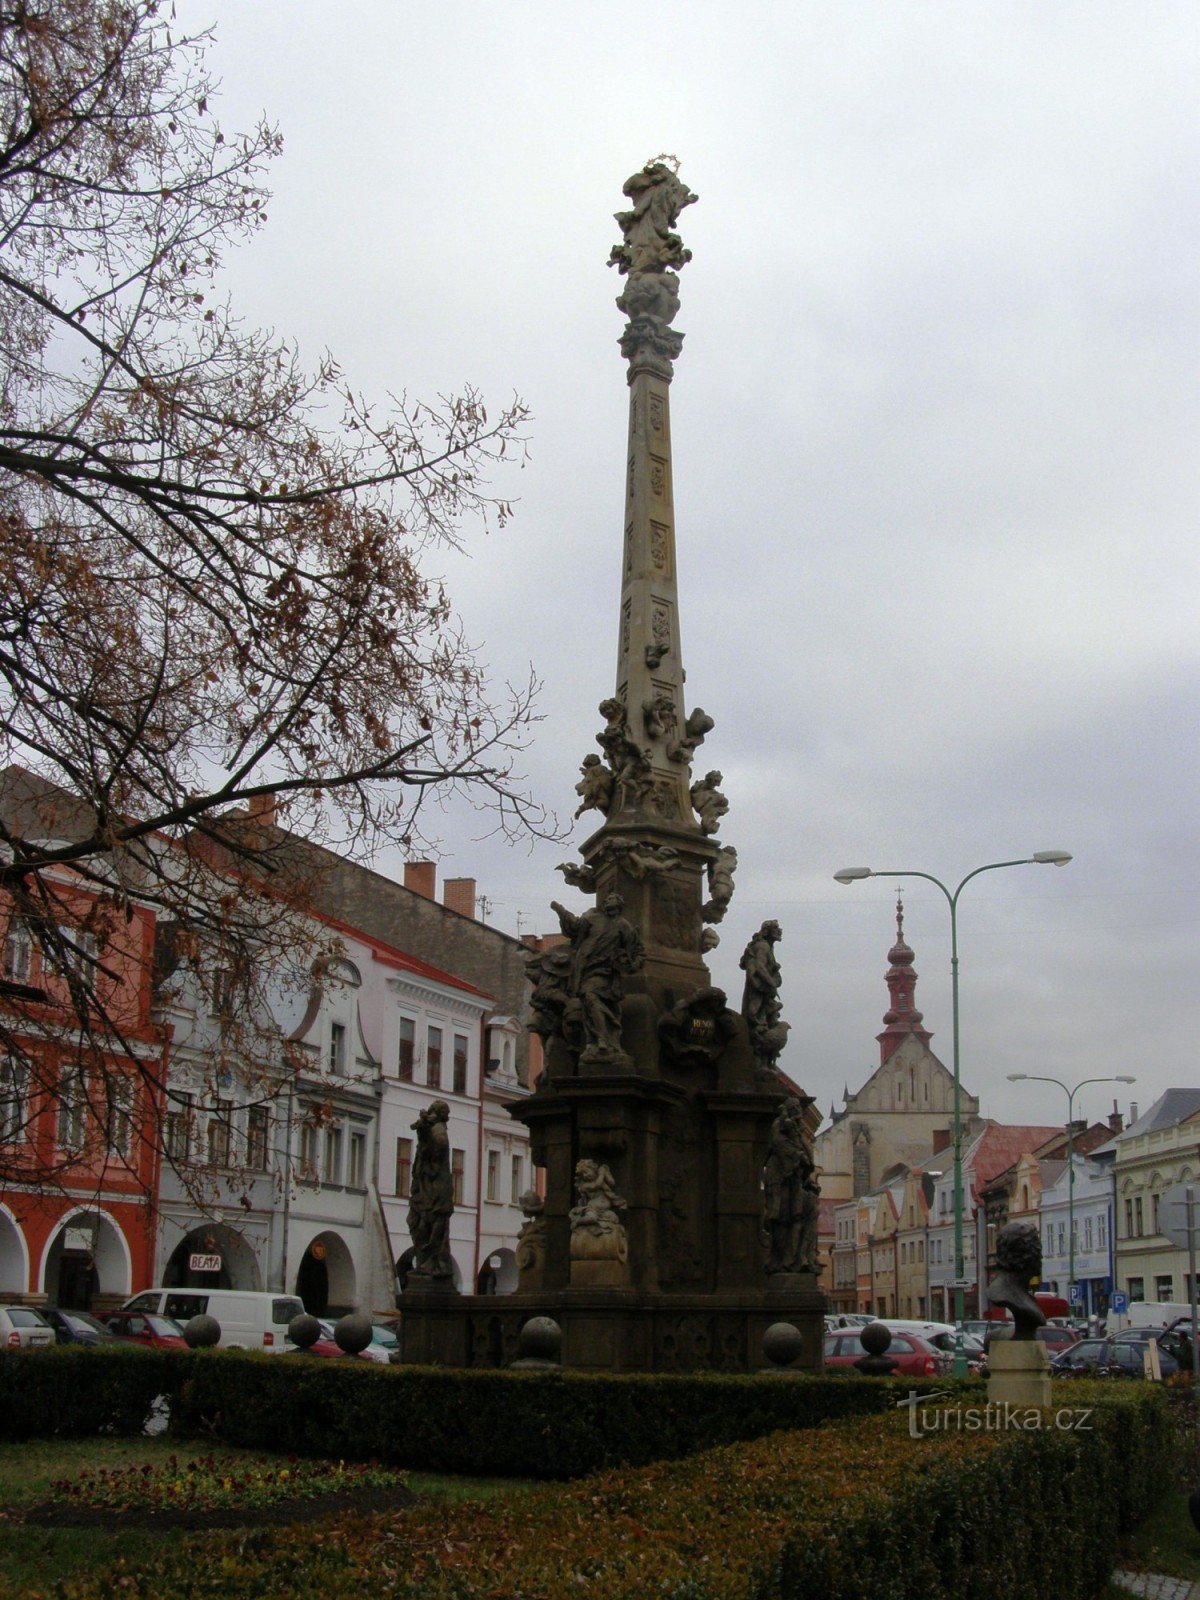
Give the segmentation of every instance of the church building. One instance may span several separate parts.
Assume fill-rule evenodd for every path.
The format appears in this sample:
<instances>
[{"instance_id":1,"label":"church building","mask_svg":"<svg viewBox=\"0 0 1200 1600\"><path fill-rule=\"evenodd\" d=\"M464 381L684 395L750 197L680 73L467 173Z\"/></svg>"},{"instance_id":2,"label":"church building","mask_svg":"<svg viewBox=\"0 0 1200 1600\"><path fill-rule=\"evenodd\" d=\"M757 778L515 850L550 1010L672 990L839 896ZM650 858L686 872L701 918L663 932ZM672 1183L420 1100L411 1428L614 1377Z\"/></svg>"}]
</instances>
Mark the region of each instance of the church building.
<instances>
[{"instance_id":1,"label":"church building","mask_svg":"<svg viewBox=\"0 0 1200 1600\"><path fill-rule=\"evenodd\" d=\"M824 1199L841 1201L864 1195L908 1168L929 1167L931 1150L949 1149L954 1107L953 1075L929 1047L931 1036L915 1003L914 953L903 937L903 904L897 900L897 938L889 954L890 965L886 977L891 1002L884 1016L884 1031L879 1034L880 1065L856 1094L845 1093L843 1109L831 1112L831 1122L816 1136L814 1151ZM978 1098L960 1089L960 1107L965 1141L981 1129Z\"/></svg>"}]
</instances>

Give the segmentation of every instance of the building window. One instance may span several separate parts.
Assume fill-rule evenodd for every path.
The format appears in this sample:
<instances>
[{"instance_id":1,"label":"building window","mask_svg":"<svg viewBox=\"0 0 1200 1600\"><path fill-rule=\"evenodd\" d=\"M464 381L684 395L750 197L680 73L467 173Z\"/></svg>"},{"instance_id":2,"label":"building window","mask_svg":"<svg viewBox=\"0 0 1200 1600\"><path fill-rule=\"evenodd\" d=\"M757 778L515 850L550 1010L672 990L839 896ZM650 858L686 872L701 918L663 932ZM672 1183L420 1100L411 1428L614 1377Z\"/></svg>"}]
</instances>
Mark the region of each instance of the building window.
<instances>
[{"instance_id":1,"label":"building window","mask_svg":"<svg viewBox=\"0 0 1200 1600\"><path fill-rule=\"evenodd\" d=\"M487 1154L486 1199L491 1202L498 1202L500 1155L499 1149L490 1149Z\"/></svg>"},{"instance_id":2,"label":"building window","mask_svg":"<svg viewBox=\"0 0 1200 1600\"><path fill-rule=\"evenodd\" d=\"M461 1149L452 1149L451 1162L453 1189L453 1201L456 1206L463 1204L465 1167L465 1152Z\"/></svg>"},{"instance_id":3,"label":"building window","mask_svg":"<svg viewBox=\"0 0 1200 1600\"><path fill-rule=\"evenodd\" d=\"M57 926L57 933L59 946L54 958L54 964L57 970L64 974L71 973L85 983L93 982L98 951L94 934L66 924Z\"/></svg>"},{"instance_id":4,"label":"building window","mask_svg":"<svg viewBox=\"0 0 1200 1600\"><path fill-rule=\"evenodd\" d=\"M331 1185L341 1184L343 1134L341 1126L334 1124L326 1129L325 1138L324 1183Z\"/></svg>"},{"instance_id":5,"label":"building window","mask_svg":"<svg viewBox=\"0 0 1200 1600\"><path fill-rule=\"evenodd\" d=\"M1097 1230L1097 1248L1102 1249L1107 1249L1107 1215L1103 1213L1096 1218Z\"/></svg>"},{"instance_id":6,"label":"building window","mask_svg":"<svg viewBox=\"0 0 1200 1600\"><path fill-rule=\"evenodd\" d=\"M453 1092L464 1096L467 1092L468 1043L467 1036L456 1034L454 1038L453 1071Z\"/></svg>"},{"instance_id":7,"label":"building window","mask_svg":"<svg viewBox=\"0 0 1200 1600\"><path fill-rule=\"evenodd\" d=\"M28 925L22 920L14 916L9 921L4 950L4 972L6 977L18 983L29 983L32 965L32 941Z\"/></svg>"},{"instance_id":8,"label":"building window","mask_svg":"<svg viewBox=\"0 0 1200 1600\"><path fill-rule=\"evenodd\" d=\"M299 1151L299 1165L302 1182L318 1183L318 1130L314 1124L305 1122L300 1128Z\"/></svg>"},{"instance_id":9,"label":"building window","mask_svg":"<svg viewBox=\"0 0 1200 1600\"><path fill-rule=\"evenodd\" d=\"M1126 1198L1125 1203L1125 1237L1133 1237L1133 1203L1131 1198Z\"/></svg>"},{"instance_id":10,"label":"building window","mask_svg":"<svg viewBox=\"0 0 1200 1600\"><path fill-rule=\"evenodd\" d=\"M1156 1193L1151 1197L1152 1217L1152 1224L1151 1233L1156 1234L1160 1233L1159 1212L1160 1195Z\"/></svg>"},{"instance_id":11,"label":"building window","mask_svg":"<svg viewBox=\"0 0 1200 1600\"><path fill-rule=\"evenodd\" d=\"M264 1172L268 1167L269 1114L268 1107L256 1105L250 1107L247 1114L247 1167L253 1171Z\"/></svg>"},{"instance_id":12,"label":"building window","mask_svg":"<svg viewBox=\"0 0 1200 1600\"><path fill-rule=\"evenodd\" d=\"M367 1142L365 1132L355 1132L350 1135L349 1146L349 1162L347 1178L348 1188L359 1189L365 1187Z\"/></svg>"},{"instance_id":13,"label":"building window","mask_svg":"<svg viewBox=\"0 0 1200 1600\"><path fill-rule=\"evenodd\" d=\"M215 1167L227 1167L231 1164L232 1148L231 1109L229 1103L218 1099L208 1121L207 1140L208 1164Z\"/></svg>"},{"instance_id":14,"label":"building window","mask_svg":"<svg viewBox=\"0 0 1200 1600\"><path fill-rule=\"evenodd\" d=\"M396 1143L396 1168L395 1193L398 1197L406 1198L410 1195L413 1142L407 1138L397 1138Z\"/></svg>"},{"instance_id":15,"label":"building window","mask_svg":"<svg viewBox=\"0 0 1200 1600\"><path fill-rule=\"evenodd\" d=\"M57 1138L58 1146L65 1150L79 1150L83 1146L86 1106L86 1087L81 1073L74 1071L64 1074L60 1081Z\"/></svg>"},{"instance_id":16,"label":"building window","mask_svg":"<svg viewBox=\"0 0 1200 1600\"><path fill-rule=\"evenodd\" d=\"M333 1075L344 1076L346 1069L346 1028L342 1023L332 1022L330 1030L328 1071Z\"/></svg>"},{"instance_id":17,"label":"building window","mask_svg":"<svg viewBox=\"0 0 1200 1600\"><path fill-rule=\"evenodd\" d=\"M510 1200L513 1205L519 1204L520 1196L523 1191L523 1159L519 1154L511 1157L511 1171Z\"/></svg>"},{"instance_id":18,"label":"building window","mask_svg":"<svg viewBox=\"0 0 1200 1600\"><path fill-rule=\"evenodd\" d=\"M1145 1298L1144 1289L1144 1279L1140 1277L1130 1277L1128 1281L1128 1293L1130 1302L1143 1302Z\"/></svg>"},{"instance_id":19,"label":"building window","mask_svg":"<svg viewBox=\"0 0 1200 1600\"><path fill-rule=\"evenodd\" d=\"M427 1049L426 1053L427 1083L429 1088L441 1089L442 1037L442 1029L430 1026L427 1031Z\"/></svg>"},{"instance_id":20,"label":"building window","mask_svg":"<svg viewBox=\"0 0 1200 1600\"><path fill-rule=\"evenodd\" d=\"M1057 1254L1061 1256L1065 1253L1065 1225L1062 1221L1057 1224Z\"/></svg>"},{"instance_id":21,"label":"building window","mask_svg":"<svg viewBox=\"0 0 1200 1600\"><path fill-rule=\"evenodd\" d=\"M108 1084L109 1105L108 1109L107 1150L110 1155L127 1161L131 1153L135 1091L134 1084L127 1078Z\"/></svg>"},{"instance_id":22,"label":"building window","mask_svg":"<svg viewBox=\"0 0 1200 1600\"><path fill-rule=\"evenodd\" d=\"M231 1013L234 993L233 970L229 967L219 966L214 969L212 979L212 1008L211 1015L222 1017Z\"/></svg>"},{"instance_id":23,"label":"building window","mask_svg":"<svg viewBox=\"0 0 1200 1600\"><path fill-rule=\"evenodd\" d=\"M25 1130L28 1071L27 1065L9 1057L0 1064L0 1143L13 1143L23 1139Z\"/></svg>"},{"instance_id":24,"label":"building window","mask_svg":"<svg viewBox=\"0 0 1200 1600\"><path fill-rule=\"evenodd\" d=\"M1160 1275L1155 1277L1155 1300L1161 1302L1170 1302L1173 1298L1173 1275Z\"/></svg>"},{"instance_id":25,"label":"building window","mask_svg":"<svg viewBox=\"0 0 1200 1600\"><path fill-rule=\"evenodd\" d=\"M1143 1198L1137 1195L1134 1202L1134 1211L1136 1234L1139 1238L1143 1236L1144 1228Z\"/></svg>"},{"instance_id":26,"label":"building window","mask_svg":"<svg viewBox=\"0 0 1200 1600\"><path fill-rule=\"evenodd\" d=\"M187 1162L190 1156L192 1119L192 1097L188 1095L176 1096L177 1104L167 1112L165 1122L165 1149L168 1159L175 1163Z\"/></svg>"},{"instance_id":27,"label":"building window","mask_svg":"<svg viewBox=\"0 0 1200 1600\"><path fill-rule=\"evenodd\" d=\"M399 1028L398 1077L404 1081L413 1081L413 1075L415 1048L415 1023L407 1017L400 1017Z\"/></svg>"}]
</instances>

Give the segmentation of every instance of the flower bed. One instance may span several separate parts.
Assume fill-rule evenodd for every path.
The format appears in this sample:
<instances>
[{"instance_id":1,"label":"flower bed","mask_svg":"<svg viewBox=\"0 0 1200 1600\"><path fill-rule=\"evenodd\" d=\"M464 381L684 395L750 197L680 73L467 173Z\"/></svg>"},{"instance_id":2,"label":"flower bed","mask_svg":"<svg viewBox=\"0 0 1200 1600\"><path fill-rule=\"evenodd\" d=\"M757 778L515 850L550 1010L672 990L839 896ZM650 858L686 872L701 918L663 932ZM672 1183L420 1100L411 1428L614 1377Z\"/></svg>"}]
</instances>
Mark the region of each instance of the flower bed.
<instances>
[{"instance_id":1,"label":"flower bed","mask_svg":"<svg viewBox=\"0 0 1200 1600\"><path fill-rule=\"evenodd\" d=\"M203 1456L186 1459L173 1455L163 1464L86 1470L77 1477L53 1483L53 1497L27 1512L25 1522L48 1526L132 1526L150 1529L232 1527L304 1519L336 1510L381 1510L411 1504L415 1499L400 1473L374 1463L358 1464L314 1460Z\"/></svg>"}]
</instances>

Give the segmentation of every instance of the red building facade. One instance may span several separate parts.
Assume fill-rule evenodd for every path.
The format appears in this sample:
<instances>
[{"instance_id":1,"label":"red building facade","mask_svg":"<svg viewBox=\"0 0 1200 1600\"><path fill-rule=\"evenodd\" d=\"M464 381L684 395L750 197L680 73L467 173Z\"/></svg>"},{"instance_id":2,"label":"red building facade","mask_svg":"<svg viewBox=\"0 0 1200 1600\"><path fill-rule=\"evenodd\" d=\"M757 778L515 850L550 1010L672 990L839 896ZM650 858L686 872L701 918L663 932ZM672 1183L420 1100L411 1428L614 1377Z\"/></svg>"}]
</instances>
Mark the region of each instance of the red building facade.
<instances>
[{"instance_id":1,"label":"red building facade","mask_svg":"<svg viewBox=\"0 0 1200 1600\"><path fill-rule=\"evenodd\" d=\"M84 1309L111 1307L151 1283L167 1032L151 1018L155 916L148 907L109 905L95 887L65 876L53 886L53 917L58 934L50 950L7 900L0 899L0 921L5 931L0 999L0 1299ZM72 973L95 993L84 1022L73 998Z\"/></svg>"}]
</instances>

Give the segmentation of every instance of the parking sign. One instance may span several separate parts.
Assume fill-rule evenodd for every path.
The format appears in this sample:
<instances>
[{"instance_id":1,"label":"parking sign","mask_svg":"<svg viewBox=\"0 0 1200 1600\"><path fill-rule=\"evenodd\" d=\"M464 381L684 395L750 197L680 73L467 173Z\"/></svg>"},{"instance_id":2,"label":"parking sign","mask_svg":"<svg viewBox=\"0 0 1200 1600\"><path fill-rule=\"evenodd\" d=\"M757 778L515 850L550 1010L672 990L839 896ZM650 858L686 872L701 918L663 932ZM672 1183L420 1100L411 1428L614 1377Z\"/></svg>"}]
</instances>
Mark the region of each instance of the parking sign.
<instances>
[{"instance_id":1,"label":"parking sign","mask_svg":"<svg viewBox=\"0 0 1200 1600\"><path fill-rule=\"evenodd\" d=\"M1110 1299L1110 1310L1117 1314L1123 1314L1127 1312L1128 1308L1128 1298L1126 1293L1122 1291L1114 1291Z\"/></svg>"},{"instance_id":2,"label":"parking sign","mask_svg":"<svg viewBox=\"0 0 1200 1600\"><path fill-rule=\"evenodd\" d=\"M1069 1295L1070 1303L1074 1305L1081 1303L1082 1297L1081 1285L1076 1284L1072 1284L1069 1289Z\"/></svg>"}]
</instances>

